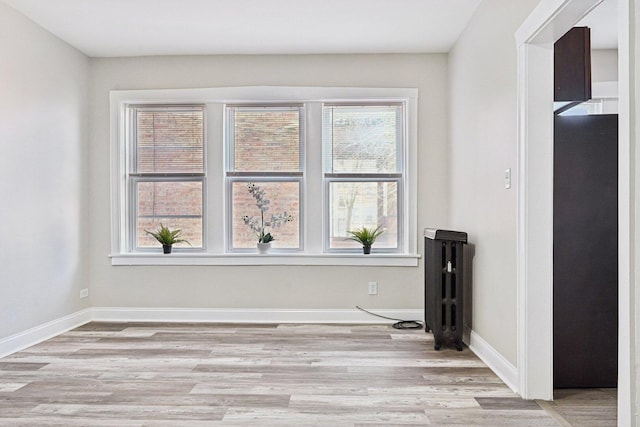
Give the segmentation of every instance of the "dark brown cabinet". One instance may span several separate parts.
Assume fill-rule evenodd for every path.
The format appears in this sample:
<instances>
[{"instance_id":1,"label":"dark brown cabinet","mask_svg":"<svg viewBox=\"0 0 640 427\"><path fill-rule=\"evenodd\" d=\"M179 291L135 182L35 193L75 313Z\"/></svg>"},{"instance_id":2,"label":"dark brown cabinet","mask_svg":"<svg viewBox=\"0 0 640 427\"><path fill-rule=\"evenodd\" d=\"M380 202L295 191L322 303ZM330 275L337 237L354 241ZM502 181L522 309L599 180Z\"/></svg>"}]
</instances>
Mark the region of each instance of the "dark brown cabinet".
<instances>
[{"instance_id":1,"label":"dark brown cabinet","mask_svg":"<svg viewBox=\"0 0 640 427\"><path fill-rule=\"evenodd\" d=\"M588 116L556 116L554 136L554 255L554 291L553 296L554 342L554 384L555 388L615 387L617 382L618 292L618 238L617 205L618 115L592 115Z\"/></svg>"},{"instance_id":2,"label":"dark brown cabinet","mask_svg":"<svg viewBox=\"0 0 640 427\"><path fill-rule=\"evenodd\" d=\"M586 101L591 99L591 64L590 41L590 29L587 27L574 27L555 43L554 48L554 101L559 102L567 102Z\"/></svg>"}]
</instances>

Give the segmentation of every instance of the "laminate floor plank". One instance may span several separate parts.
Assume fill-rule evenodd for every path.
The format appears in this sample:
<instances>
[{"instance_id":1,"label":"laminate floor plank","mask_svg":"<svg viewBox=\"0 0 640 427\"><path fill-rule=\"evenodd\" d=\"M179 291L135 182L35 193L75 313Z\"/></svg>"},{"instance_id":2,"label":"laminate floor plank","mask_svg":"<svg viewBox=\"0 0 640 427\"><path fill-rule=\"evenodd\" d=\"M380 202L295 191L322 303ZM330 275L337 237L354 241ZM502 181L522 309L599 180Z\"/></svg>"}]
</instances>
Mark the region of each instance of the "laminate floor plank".
<instances>
[{"instance_id":1,"label":"laminate floor plank","mask_svg":"<svg viewBox=\"0 0 640 427\"><path fill-rule=\"evenodd\" d=\"M0 363L0 371L7 371L11 372L12 371L34 371L39 369L47 365L49 363L15 363L7 362L5 363Z\"/></svg>"},{"instance_id":2,"label":"laminate floor plank","mask_svg":"<svg viewBox=\"0 0 640 427\"><path fill-rule=\"evenodd\" d=\"M0 360L0 426L158 426L343 426L348 427L403 426L567 426L615 426L615 391L605 390L559 392L554 402L522 401L483 363L468 349L459 352L452 348L433 350L433 336L422 331L395 330L388 325L137 323L92 322Z\"/></svg>"},{"instance_id":3,"label":"laminate floor plank","mask_svg":"<svg viewBox=\"0 0 640 427\"><path fill-rule=\"evenodd\" d=\"M612 388L604 389L601 388L597 389L558 389L554 391L554 401L548 403L551 409L558 413L563 419L567 420L574 425L584 427L615 427L617 424L617 390Z\"/></svg>"}]
</instances>

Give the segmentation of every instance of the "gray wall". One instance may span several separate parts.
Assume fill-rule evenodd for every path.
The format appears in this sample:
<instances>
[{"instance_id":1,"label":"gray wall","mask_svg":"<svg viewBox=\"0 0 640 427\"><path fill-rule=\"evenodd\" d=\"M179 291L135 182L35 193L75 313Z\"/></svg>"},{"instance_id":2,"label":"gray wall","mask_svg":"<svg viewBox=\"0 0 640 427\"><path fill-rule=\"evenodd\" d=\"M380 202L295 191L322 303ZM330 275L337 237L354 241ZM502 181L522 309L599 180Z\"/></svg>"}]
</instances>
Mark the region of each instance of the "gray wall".
<instances>
[{"instance_id":1,"label":"gray wall","mask_svg":"<svg viewBox=\"0 0 640 427\"><path fill-rule=\"evenodd\" d=\"M108 257L110 248L109 137L109 91L115 89L157 89L264 85L309 86L404 87L419 88L418 146L419 164L418 228L445 225L448 217L447 82L447 56L443 54L403 55L343 55L148 57L92 60L91 109L92 132L90 145L91 187L91 289L93 306L101 307L253 308L353 309L356 304L374 308L405 309L418 309L422 307L422 269L418 267L284 267L280 266L136 267L112 266ZM374 298L367 294L367 281L378 281L379 293Z\"/></svg>"},{"instance_id":2,"label":"gray wall","mask_svg":"<svg viewBox=\"0 0 640 427\"><path fill-rule=\"evenodd\" d=\"M89 300L79 300L79 290L88 286L87 201L88 176L87 161L87 114L89 62L87 58L4 4L0 3L0 147L0 223L3 229L0 256L2 270L0 290L0 338L5 337L70 314L88 306Z\"/></svg>"},{"instance_id":3,"label":"gray wall","mask_svg":"<svg viewBox=\"0 0 640 427\"><path fill-rule=\"evenodd\" d=\"M472 329L515 367L517 363L516 256L517 185L517 72L515 32L539 1L484 0L449 55L450 81L450 182L451 188L450 221L452 228L468 232L470 246L474 247L473 272ZM504 189L504 171L511 168L512 189Z\"/></svg>"}]
</instances>

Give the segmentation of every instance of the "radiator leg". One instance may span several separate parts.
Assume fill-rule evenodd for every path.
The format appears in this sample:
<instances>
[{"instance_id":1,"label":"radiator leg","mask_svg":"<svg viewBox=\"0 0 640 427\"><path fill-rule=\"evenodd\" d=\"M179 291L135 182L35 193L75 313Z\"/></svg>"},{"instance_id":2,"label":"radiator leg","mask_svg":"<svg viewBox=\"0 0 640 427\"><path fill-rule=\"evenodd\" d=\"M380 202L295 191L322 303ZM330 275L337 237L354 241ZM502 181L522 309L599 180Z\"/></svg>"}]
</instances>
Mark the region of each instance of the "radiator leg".
<instances>
[{"instance_id":1,"label":"radiator leg","mask_svg":"<svg viewBox=\"0 0 640 427\"><path fill-rule=\"evenodd\" d=\"M437 337L434 333L434 348L436 351L440 350L440 349L442 345L442 340L440 336L438 334Z\"/></svg>"}]
</instances>

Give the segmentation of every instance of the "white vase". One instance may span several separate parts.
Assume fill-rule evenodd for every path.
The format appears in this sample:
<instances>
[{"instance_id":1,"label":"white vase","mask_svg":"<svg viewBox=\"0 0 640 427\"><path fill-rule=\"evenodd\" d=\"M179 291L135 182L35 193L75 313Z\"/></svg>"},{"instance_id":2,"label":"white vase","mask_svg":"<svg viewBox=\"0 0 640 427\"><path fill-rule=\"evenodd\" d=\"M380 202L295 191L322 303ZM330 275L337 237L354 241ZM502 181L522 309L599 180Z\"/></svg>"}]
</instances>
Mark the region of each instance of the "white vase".
<instances>
[{"instance_id":1,"label":"white vase","mask_svg":"<svg viewBox=\"0 0 640 427\"><path fill-rule=\"evenodd\" d=\"M270 242L268 243L257 243L257 247L259 255L260 254L267 254L269 251L271 247L271 243Z\"/></svg>"}]
</instances>

